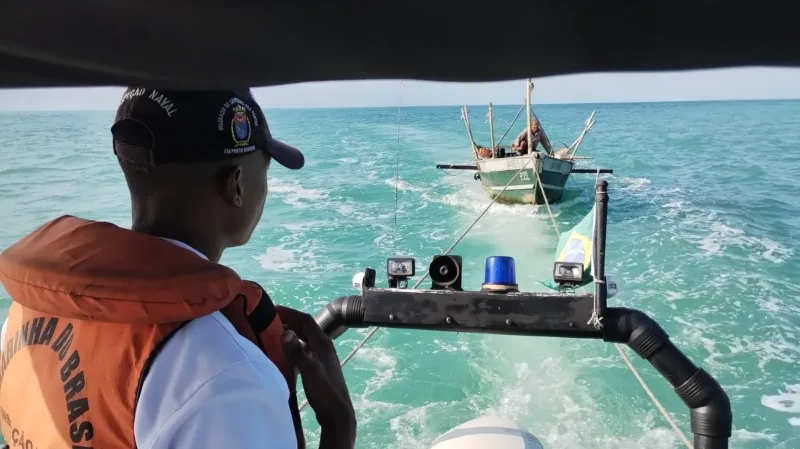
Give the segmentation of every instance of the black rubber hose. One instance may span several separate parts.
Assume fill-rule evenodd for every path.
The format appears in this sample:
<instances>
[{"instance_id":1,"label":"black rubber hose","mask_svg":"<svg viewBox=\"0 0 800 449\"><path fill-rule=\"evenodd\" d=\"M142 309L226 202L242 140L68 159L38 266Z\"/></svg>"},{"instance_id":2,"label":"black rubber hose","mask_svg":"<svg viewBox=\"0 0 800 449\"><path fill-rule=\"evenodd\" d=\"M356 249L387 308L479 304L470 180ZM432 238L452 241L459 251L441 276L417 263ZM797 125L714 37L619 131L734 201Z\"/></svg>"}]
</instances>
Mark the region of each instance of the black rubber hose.
<instances>
[{"instance_id":1,"label":"black rubber hose","mask_svg":"<svg viewBox=\"0 0 800 449\"><path fill-rule=\"evenodd\" d=\"M364 327L365 306L361 296L343 296L331 301L317 316L315 320L320 327L330 338L334 340L344 333L348 328L355 327Z\"/></svg>"},{"instance_id":2,"label":"black rubber hose","mask_svg":"<svg viewBox=\"0 0 800 449\"><path fill-rule=\"evenodd\" d=\"M628 344L639 356L649 361L674 388L676 392L690 410L691 429L694 434L694 449L728 449L728 443L732 430L732 413L729 398L718 382L705 371L695 366L671 341L660 325L644 313L635 309L617 308L607 308L604 314L604 340Z\"/></svg>"}]
</instances>

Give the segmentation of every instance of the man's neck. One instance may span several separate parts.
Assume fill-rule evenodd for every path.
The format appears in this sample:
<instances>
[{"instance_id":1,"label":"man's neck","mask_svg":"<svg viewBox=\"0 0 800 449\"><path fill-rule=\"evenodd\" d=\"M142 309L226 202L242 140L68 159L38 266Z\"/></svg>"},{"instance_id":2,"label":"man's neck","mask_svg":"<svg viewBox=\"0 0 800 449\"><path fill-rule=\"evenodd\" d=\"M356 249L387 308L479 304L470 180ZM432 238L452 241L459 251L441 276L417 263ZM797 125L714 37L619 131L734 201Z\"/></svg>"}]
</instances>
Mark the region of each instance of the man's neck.
<instances>
[{"instance_id":1,"label":"man's neck","mask_svg":"<svg viewBox=\"0 0 800 449\"><path fill-rule=\"evenodd\" d=\"M181 241L169 238L159 237L160 238L174 244L175 245L185 249L192 252L200 257L204 259L208 258L203 254L189 245Z\"/></svg>"},{"instance_id":2,"label":"man's neck","mask_svg":"<svg viewBox=\"0 0 800 449\"><path fill-rule=\"evenodd\" d=\"M209 260L215 262L219 262L224 249L224 245L216 239L210 239L201 235L196 231L179 227L159 225L147 225L140 223L135 223L131 228L133 231L150 235L183 243L200 253Z\"/></svg>"}]
</instances>

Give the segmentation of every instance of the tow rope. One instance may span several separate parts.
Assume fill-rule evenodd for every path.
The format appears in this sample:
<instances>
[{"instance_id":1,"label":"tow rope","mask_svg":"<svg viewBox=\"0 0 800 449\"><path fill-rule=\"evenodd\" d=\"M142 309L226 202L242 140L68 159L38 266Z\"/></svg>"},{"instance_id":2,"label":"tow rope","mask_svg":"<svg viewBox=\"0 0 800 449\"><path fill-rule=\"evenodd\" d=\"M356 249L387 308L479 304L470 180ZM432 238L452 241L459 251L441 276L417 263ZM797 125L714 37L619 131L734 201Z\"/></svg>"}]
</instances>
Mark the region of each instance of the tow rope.
<instances>
[{"instance_id":1,"label":"tow rope","mask_svg":"<svg viewBox=\"0 0 800 449\"><path fill-rule=\"evenodd\" d=\"M619 343L614 344L623 360L661 414L688 449L694 449L692 444L668 412L656 397L624 351ZM535 158L536 153L532 152L528 160L514 175L503 188L451 245L442 255L448 255L454 248L471 230L482 218L517 177ZM375 334L381 328L373 326L362 340L358 342L350 353L341 361L340 366L344 367L355 355ZM534 172L550 218L559 239L561 234L549 204L538 170L534 168ZM395 217L394 244L396 249L397 215L397 200L399 184L399 159L397 159L395 174ZM398 99L397 144L397 150L399 154L400 138L400 117L401 103ZM430 273L426 272L414 285L411 289L417 289ZM309 404L305 399L299 406L300 412ZM598 321L595 325L601 328L602 324ZM588 294L586 288L582 285L583 292ZM599 167L596 176L596 182L599 177ZM400 98L402 98L402 79L401 84ZM521 114L522 108L517 116ZM507 134L507 130L503 137Z\"/></svg>"}]
</instances>

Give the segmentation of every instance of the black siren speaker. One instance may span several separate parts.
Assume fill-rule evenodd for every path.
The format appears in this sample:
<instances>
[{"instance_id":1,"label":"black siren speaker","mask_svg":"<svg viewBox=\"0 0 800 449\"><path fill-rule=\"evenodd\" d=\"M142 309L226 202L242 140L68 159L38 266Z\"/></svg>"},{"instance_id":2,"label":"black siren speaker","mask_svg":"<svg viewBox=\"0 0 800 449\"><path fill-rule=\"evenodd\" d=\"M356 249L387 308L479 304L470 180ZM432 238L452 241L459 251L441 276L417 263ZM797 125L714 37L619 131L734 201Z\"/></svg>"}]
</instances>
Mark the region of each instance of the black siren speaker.
<instances>
[{"instance_id":1,"label":"black siren speaker","mask_svg":"<svg viewBox=\"0 0 800 449\"><path fill-rule=\"evenodd\" d=\"M450 290L462 291L462 260L461 256L453 255L437 255L432 260L429 267L429 272L432 282L431 289L435 290L452 289Z\"/></svg>"}]
</instances>

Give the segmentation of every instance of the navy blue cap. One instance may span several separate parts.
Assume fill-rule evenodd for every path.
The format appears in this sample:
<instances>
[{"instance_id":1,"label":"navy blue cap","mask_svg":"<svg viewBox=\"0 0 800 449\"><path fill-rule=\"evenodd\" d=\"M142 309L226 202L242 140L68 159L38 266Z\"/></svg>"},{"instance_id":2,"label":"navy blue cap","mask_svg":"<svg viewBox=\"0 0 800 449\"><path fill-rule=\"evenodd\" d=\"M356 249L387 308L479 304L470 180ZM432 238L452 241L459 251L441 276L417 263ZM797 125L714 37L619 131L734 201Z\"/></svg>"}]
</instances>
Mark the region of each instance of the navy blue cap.
<instances>
[{"instance_id":1,"label":"navy blue cap","mask_svg":"<svg viewBox=\"0 0 800 449\"><path fill-rule=\"evenodd\" d=\"M304 164L304 156L299 150L272 137L264 113L249 91L173 91L131 86L124 93L111 130L115 143L115 153L117 153L116 142L149 150L148 160L153 164L172 164L219 161L233 158L259 150L265 151L278 163L290 169L301 169Z\"/></svg>"}]
</instances>

